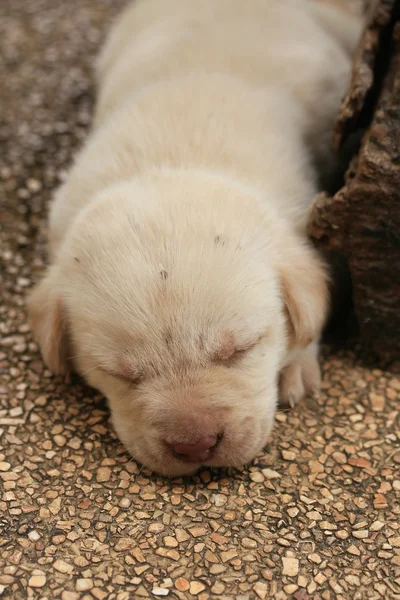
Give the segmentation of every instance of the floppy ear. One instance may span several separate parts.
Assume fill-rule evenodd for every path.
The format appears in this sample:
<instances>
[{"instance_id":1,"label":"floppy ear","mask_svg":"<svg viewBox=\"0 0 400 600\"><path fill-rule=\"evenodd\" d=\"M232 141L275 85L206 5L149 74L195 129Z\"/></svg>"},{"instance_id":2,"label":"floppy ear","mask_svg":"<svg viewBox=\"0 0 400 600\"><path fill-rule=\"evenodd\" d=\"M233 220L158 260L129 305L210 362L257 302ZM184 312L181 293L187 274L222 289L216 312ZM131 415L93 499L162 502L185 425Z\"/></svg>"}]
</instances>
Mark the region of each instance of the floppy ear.
<instances>
[{"instance_id":1,"label":"floppy ear","mask_svg":"<svg viewBox=\"0 0 400 600\"><path fill-rule=\"evenodd\" d=\"M320 335L328 314L329 296L328 275L326 267L313 249L303 244L299 244L289 250L279 266L282 295L288 319L290 345L305 347Z\"/></svg>"},{"instance_id":2,"label":"floppy ear","mask_svg":"<svg viewBox=\"0 0 400 600\"><path fill-rule=\"evenodd\" d=\"M34 289L31 293L27 301L28 313L28 317L34 339L39 344L44 361L49 369L55 374L65 374L68 370L68 341L66 317L61 297L58 293L54 276L51 269L46 276Z\"/></svg>"}]
</instances>

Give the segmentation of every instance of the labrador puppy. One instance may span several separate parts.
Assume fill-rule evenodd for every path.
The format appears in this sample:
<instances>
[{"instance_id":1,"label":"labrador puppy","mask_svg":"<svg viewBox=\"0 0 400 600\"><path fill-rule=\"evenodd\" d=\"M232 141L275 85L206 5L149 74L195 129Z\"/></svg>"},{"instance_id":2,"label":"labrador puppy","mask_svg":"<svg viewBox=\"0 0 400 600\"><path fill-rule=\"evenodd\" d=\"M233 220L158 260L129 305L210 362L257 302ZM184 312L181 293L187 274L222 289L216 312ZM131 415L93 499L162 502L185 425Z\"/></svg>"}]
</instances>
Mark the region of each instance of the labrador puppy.
<instances>
[{"instance_id":1,"label":"labrador puppy","mask_svg":"<svg viewBox=\"0 0 400 600\"><path fill-rule=\"evenodd\" d=\"M352 53L360 32L360 23L350 15L311 0L136 0L119 16L100 55L97 66L98 100L92 131L64 183L58 191L50 211L50 265L46 275L30 295L28 306L32 330L48 367L56 374L73 368L107 397L116 431L131 455L152 469L171 477L193 473L201 466L238 466L251 460L267 444L279 396L291 405L319 389L318 342L328 311L328 279L326 266L305 238L308 209L317 189L314 153L328 153L327 140L348 79Z\"/></svg>"}]
</instances>

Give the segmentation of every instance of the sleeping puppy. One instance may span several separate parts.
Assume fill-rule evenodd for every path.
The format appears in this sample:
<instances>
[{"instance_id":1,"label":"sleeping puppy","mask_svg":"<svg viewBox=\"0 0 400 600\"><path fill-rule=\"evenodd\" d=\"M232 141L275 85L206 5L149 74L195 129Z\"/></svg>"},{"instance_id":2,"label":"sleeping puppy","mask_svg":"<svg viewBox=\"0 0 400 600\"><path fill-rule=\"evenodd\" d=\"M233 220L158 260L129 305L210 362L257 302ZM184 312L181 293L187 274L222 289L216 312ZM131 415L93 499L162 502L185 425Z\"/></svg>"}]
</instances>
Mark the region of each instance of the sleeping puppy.
<instances>
[{"instance_id":1,"label":"sleeping puppy","mask_svg":"<svg viewBox=\"0 0 400 600\"><path fill-rule=\"evenodd\" d=\"M318 342L328 309L327 268L306 239L305 228L309 204L317 190L313 151L323 152L320 141L327 138L350 72L351 55L361 27L353 17L317 3L289 0L136 0L117 20L98 61L98 101L92 133L52 204L50 218L50 268L30 297L28 306L32 329L47 365L55 373L64 373L71 365L108 398L115 429L131 456L164 475L175 476L192 473L202 466L238 466L249 461L264 447L270 433L279 396L291 405L319 388Z\"/></svg>"}]
</instances>

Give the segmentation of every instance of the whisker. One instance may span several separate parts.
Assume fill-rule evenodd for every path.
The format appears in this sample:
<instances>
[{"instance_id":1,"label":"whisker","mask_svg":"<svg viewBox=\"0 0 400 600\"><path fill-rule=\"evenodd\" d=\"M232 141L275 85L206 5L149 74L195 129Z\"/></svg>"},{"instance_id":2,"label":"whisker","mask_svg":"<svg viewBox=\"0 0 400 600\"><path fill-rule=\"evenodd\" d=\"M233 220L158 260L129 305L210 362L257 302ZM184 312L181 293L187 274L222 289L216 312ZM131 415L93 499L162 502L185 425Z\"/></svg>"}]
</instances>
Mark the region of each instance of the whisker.
<instances>
[{"instance_id":1,"label":"whisker","mask_svg":"<svg viewBox=\"0 0 400 600\"><path fill-rule=\"evenodd\" d=\"M80 355L71 356L66 358L66 360L72 360L78 358L86 358L90 357L90 354L78 354Z\"/></svg>"},{"instance_id":2,"label":"whisker","mask_svg":"<svg viewBox=\"0 0 400 600\"><path fill-rule=\"evenodd\" d=\"M102 367L99 365L96 366L89 369L80 375L82 376L82 377L89 373L90 372L100 368Z\"/></svg>"}]
</instances>

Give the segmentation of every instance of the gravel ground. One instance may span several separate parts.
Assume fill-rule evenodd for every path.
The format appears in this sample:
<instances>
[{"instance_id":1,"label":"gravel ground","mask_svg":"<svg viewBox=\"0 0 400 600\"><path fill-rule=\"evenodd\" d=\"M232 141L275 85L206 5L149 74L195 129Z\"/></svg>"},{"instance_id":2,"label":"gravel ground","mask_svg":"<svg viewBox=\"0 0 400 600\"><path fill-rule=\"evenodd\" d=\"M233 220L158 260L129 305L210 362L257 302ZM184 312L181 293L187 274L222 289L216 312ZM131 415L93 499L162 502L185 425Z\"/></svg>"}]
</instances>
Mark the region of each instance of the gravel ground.
<instances>
[{"instance_id":1,"label":"gravel ground","mask_svg":"<svg viewBox=\"0 0 400 600\"><path fill-rule=\"evenodd\" d=\"M2 0L0 7L1 102L0 127L0 254L1 258L0 353L0 596L17 600L26 598L74 600L148 598L273 598L277 600L400 598L400 450L398 426L400 379L389 372L364 367L356 354L349 352L325 356L323 390L319 400L278 414L275 432L267 449L247 469L229 472L202 472L195 478L170 482L139 468L125 453L114 435L103 400L79 381L64 382L45 370L29 334L24 311L24 296L45 263L46 206L75 151L86 135L92 108L91 62L109 22L122 4L121 0Z\"/></svg>"}]
</instances>

